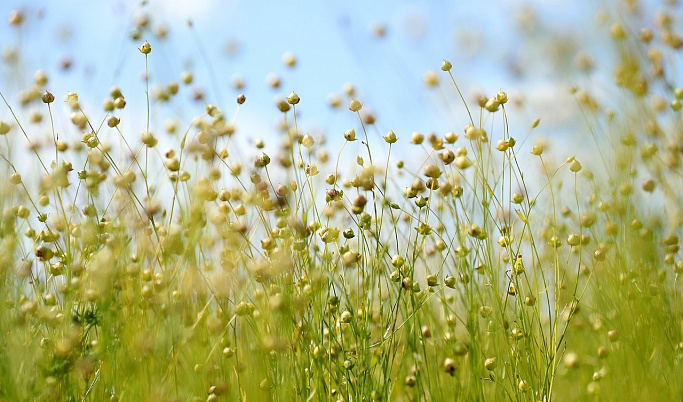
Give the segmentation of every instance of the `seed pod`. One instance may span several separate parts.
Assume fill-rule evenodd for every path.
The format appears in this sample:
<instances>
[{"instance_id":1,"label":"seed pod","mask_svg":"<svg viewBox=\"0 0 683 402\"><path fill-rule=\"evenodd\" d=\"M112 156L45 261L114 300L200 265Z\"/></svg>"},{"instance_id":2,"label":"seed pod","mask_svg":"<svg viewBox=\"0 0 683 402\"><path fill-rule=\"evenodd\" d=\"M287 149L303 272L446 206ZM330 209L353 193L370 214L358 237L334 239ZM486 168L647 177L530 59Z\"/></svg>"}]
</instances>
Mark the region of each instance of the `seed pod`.
<instances>
[{"instance_id":1,"label":"seed pod","mask_svg":"<svg viewBox=\"0 0 683 402\"><path fill-rule=\"evenodd\" d=\"M424 171L424 175L431 178L438 178L440 177L442 172L440 170L435 164L429 164L425 166Z\"/></svg>"},{"instance_id":2,"label":"seed pod","mask_svg":"<svg viewBox=\"0 0 683 402\"><path fill-rule=\"evenodd\" d=\"M354 99L350 100L349 109L350 110L353 112L357 112L361 110L362 109L362 105L358 100Z\"/></svg>"},{"instance_id":3,"label":"seed pod","mask_svg":"<svg viewBox=\"0 0 683 402\"><path fill-rule=\"evenodd\" d=\"M48 91L45 91L41 98L43 102L43 103L48 104L53 103L55 99L54 95Z\"/></svg>"},{"instance_id":4,"label":"seed pod","mask_svg":"<svg viewBox=\"0 0 683 402\"><path fill-rule=\"evenodd\" d=\"M452 65L449 61L445 60L443 60L441 68L444 71L450 71L452 67Z\"/></svg>"},{"instance_id":5,"label":"seed pod","mask_svg":"<svg viewBox=\"0 0 683 402\"><path fill-rule=\"evenodd\" d=\"M384 138L385 142L392 144L397 142L397 137L395 133L394 133L392 129Z\"/></svg>"},{"instance_id":6,"label":"seed pod","mask_svg":"<svg viewBox=\"0 0 683 402\"><path fill-rule=\"evenodd\" d=\"M437 278L435 274L432 274L427 276L426 281L428 286L432 287L437 285Z\"/></svg>"},{"instance_id":7,"label":"seed pod","mask_svg":"<svg viewBox=\"0 0 683 402\"><path fill-rule=\"evenodd\" d=\"M444 371L452 376L454 376L454 375L456 368L456 361L451 358L446 358L444 361L443 365L443 369Z\"/></svg>"},{"instance_id":8,"label":"seed pod","mask_svg":"<svg viewBox=\"0 0 683 402\"><path fill-rule=\"evenodd\" d=\"M113 116L110 116L107 121L107 125L111 128L117 127L120 122L121 121L117 118Z\"/></svg>"},{"instance_id":9,"label":"seed pod","mask_svg":"<svg viewBox=\"0 0 683 402\"><path fill-rule=\"evenodd\" d=\"M291 92L289 96L286 99L289 104L294 105L298 104L300 102L300 98L299 97L295 92Z\"/></svg>"},{"instance_id":10,"label":"seed pod","mask_svg":"<svg viewBox=\"0 0 683 402\"><path fill-rule=\"evenodd\" d=\"M139 50L142 53L146 55L150 53L152 49L150 44L146 41L145 41Z\"/></svg>"},{"instance_id":11,"label":"seed pod","mask_svg":"<svg viewBox=\"0 0 683 402\"><path fill-rule=\"evenodd\" d=\"M582 165L575 159L570 163L570 170L575 173L577 173L582 169Z\"/></svg>"}]
</instances>

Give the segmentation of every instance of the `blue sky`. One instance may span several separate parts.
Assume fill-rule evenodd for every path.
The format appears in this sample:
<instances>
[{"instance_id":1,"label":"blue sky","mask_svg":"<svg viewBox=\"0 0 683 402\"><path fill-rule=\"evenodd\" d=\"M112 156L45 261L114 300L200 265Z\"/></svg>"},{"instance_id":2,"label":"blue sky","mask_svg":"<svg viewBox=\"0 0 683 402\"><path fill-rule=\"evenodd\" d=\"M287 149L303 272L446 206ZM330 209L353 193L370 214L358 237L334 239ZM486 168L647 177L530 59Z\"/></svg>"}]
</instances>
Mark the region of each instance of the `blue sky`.
<instances>
[{"instance_id":1,"label":"blue sky","mask_svg":"<svg viewBox=\"0 0 683 402\"><path fill-rule=\"evenodd\" d=\"M189 1L94 1L1 0L0 5L0 49L19 49L20 64L13 68L4 63L0 68L0 91L13 95L30 85L34 71L42 67L52 78L47 87L61 100L68 91L78 92L82 102L95 115L105 116L100 106L112 85L120 86L129 104L120 115L123 130L141 131L144 114L144 57L135 49L146 39L153 45L149 68L152 87L179 80L180 72L191 71L195 76L195 85L206 93L206 102L219 104L231 117L237 107L234 100L240 91L247 95L247 102L240 110L237 125L242 138L272 138L279 115L273 99L295 90L303 100L298 108L302 129L341 143L341 133L358 124L344 106L341 111L331 111L326 102L331 93L341 94L344 83L354 83L358 99L378 114L377 133L394 130L399 137L407 139L411 132L460 132L469 120L447 75L440 71L442 58L453 62L453 72L468 101L481 91L491 96L500 89L508 91L512 99L523 99L525 107L511 108L512 129L525 133L534 118L543 118L541 131L550 132L564 126L576 115L556 104L572 100L567 96L567 86L587 80L567 69L580 49L599 61L610 56L602 51L605 42L596 35L606 30L597 23L599 10L617 11L595 0L558 1L422 1L272 2L203 0ZM185 87L170 107L152 109L153 126L161 126L171 116L183 127L204 110L203 102L190 102L191 91ZM162 25L169 30L168 38L161 40L148 30L135 42L129 35L143 14L149 18L152 31ZM436 70L442 83L438 89L427 89L422 80L427 70ZM25 13L25 23L19 28L7 25L6 19L15 8ZM298 59L297 67L288 70L281 61L284 52L292 52ZM268 87L265 76L275 72L283 82L277 91ZM238 91L230 85L236 75L243 77L246 87ZM380 39L373 35L373 27L383 23L388 33ZM60 60L71 59L74 66L66 72L59 69ZM56 125L69 132L68 118L64 117ZM0 107L0 119L7 119L7 111Z\"/></svg>"}]
</instances>

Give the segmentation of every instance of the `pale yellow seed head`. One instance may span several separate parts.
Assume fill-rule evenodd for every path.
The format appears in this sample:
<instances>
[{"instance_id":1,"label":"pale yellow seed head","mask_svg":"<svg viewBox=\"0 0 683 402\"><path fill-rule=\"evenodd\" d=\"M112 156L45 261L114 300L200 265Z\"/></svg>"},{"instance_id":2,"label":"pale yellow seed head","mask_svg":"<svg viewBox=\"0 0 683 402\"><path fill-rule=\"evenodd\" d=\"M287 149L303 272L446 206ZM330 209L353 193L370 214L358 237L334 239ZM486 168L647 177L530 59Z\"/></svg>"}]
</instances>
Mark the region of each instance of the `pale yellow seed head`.
<instances>
[{"instance_id":1,"label":"pale yellow seed head","mask_svg":"<svg viewBox=\"0 0 683 402\"><path fill-rule=\"evenodd\" d=\"M358 100L354 99L350 100L349 109L350 110L353 112L357 112L361 110L362 109L362 105Z\"/></svg>"}]
</instances>

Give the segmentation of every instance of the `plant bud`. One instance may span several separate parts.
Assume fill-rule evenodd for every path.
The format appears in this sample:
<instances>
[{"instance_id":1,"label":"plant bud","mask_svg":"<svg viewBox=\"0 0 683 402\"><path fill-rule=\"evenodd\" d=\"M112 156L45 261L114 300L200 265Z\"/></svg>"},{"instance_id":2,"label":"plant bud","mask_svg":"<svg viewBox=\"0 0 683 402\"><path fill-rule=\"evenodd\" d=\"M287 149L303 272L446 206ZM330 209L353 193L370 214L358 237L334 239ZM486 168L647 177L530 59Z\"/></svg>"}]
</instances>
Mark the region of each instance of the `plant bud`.
<instances>
[{"instance_id":1,"label":"plant bud","mask_svg":"<svg viewBox=\"0 0 683 402\"><path fill-rule=\"evenodd\" d=\"M427 276L426 281L428 286L433 287L437 285L437 278L435 274L432 274Z\"/></svg>"},{"instance_id":2,"label":"plant bud","mask_svg":"<svg viewBox=\"0 0 683 402\"><path fill-rule=\"evenodd\" d=\"M141 135L141 139L142 143L146 145L147 147L152 148L156 145L158 141L151 132L145 132Z\"/></svg>"},{"instance_id":3,"label":"plant bud","mask_svg":"<svg viewBox=\"0 0 683 402\"><path fill-rule=\"evenodd\" d=\"M575 173L578 173L582 168L581 164L575 159L570 163L570 170Z\"/></svg>"},{"instance_id":4,"label":"plant bud","mask_svg":"<svg viewBox=\"0 0 683 402\"><path fill-rule=\"evenodd\" d=\"M315 142L313 138L310 134L307 133L302 139L301 142L303 146L307 148L311 148L314 144Z\"/></svg>"},{"instance_id":5,"label":"plant bud","mask_svg":"<svg viewBox=\"0 0 683 402\"><path fill-rule=\"evenodd\" d=\"M181 80L184 84L189 85L193 80L193 75L191 72L185 71L183 72L182 72L180 76Z\"/></svg>"},{"instance_id":6,"label":"plant bud","mask_svg":"<svg viewBox=\"0 0 683 402\"><path fill-rule=\"evenodd\" d=\"M349 310L344 310L346 311L342 312L341 316L340 316L342 324L343 323L349 323L353 317L351 312L347 311Z\"/></svg>"},{"instance_id":7,"label":"plant bud","mask_svg":"<svg viewBox=\"0 0 683 402\"><path fill-rule=\"evenodd\" d=\"M440 170L436 165L432 164L428 164L424 169L424 175L431 178L438 178L440 177L442 172Z\"/></svg>"},{"instance_id":8,"label":"plant bud","mask_svg":"<svg viewBox=\"0 0 683 402\"><path fill-rule=\"evenodd\" d=\"M121 121L117 118L113 116L110 116L107 121L107 125L111 128L117 127L120 122Z\"/></svg>"},{"instance_id":9,"label":"plant bud","mask_svg":"<svg viewBox=\"0 0 683 402\"><path fill-rule=\"evenodd\" d=\"M501 105L507 103L508 99L508 97L507 93L501 90L497 93L496 97L496 101Z\"/></svg>"},{"instance_id":10,"label":"plant bud","mask_svg":"<svg viewBox=\"0 0 683 402\"><path fill-rule=\"evenodd\" d=\"M300 98L299 97L295 92L291 92L289 96L286 99L289 104L294 105L298 104L300 102Z\"/></svg>"},{"instance_id":11,"label":"plant bud","mask_svg":"<svg viewBox=\"0 0 683 402\"><path fill-rule=\"evenodd\" d=\"M345 141L346 140L350 142L356 140L356 134L354 129L348 129L344 134Z\"/></svg>"},{"instance_id":12,"label":"plant bud","mask_svg":"<svg viewBox=\"0 0 683 402\"><path fill-rule=\"evenodd\" d=\"M151 53L151 45L146 41L145 41L140 49L138 50L142 53L147 55L147 54Z\"/></svg>"},{"instance_id":13,"label":"plant bud","mask_svg":"<svg viewBox=\"0 0 683 402\"><path fill-rule=\"evenodd\" d=\"M8 123L0 121L0 135L4 135L8 133L11 127Z\"/></svg>"},{"instance_id":14,"label":"plant bud","mask_svg":"<svg viewBox=\"0 0 683 402\"><path fill-rule=\"evenodd\" d=\"M9 24L14 25L20 25L24 20L24 16L22 12L18 10L13 10L10 14L9 18L8 19Z\"/></svg>"},{"instance_id":15,"label":"plant bud","mask_svg":"<svg viewBox=\"0 0 683 402\"><path fill-rule=\"evenodd\" d=\"M444 371L453 376L455 372L456 368L456 362L451 358L447 358L444 360L443 367Z\"/></svg>"},{"instance_id":16,"label":"plant bud","mask_svg":"<svg viewBox=\"0 0 683 402\"><path fill-rule=\"evenodd\" d=\"M452 69L452 65L449 61L445 60L443 60L441 68L444 71L449 71Z\"/></svg>"},{"instance_id":17,"label":"plant bud","mask_svg":"<svg viewBox=\"0 0 683 402\"><path fill-rule=\"evenodd\" d=\"M500 104L496 98L492 98L488 100L484 106L484 108L488 111L492 113L497 111L499 109L500 105Z\"/></svg>"},{"instance_id":18,"label":"plant bud","mask_svg":"<svg viewBox=\"0 0 683 402\"><path fill-rule=\"evenodd\" d=\"M384 138L384 139L387 143L392 144L397 142L397 138L395 134L392 129Z\"/></svg>"},{"instance_id":19,"label":"plant bud","mask_svg":"<svg viewBox=\"0 0 683 402\"><path fill-rule=\"evenodd\" d=\"M655 182L652 180L648 179L644 181L642 185L642 189L647 192L651 192L654 191L655 187Z\"/></svg>"},{"instance_id":20,"label":"plant bud","mask_svg":"<svg viewBox=\"0 0 683 402\"><path fill-rule=\"evenodd\" d=\"M362 106L362 105L358 100L354 99L353 98L350 102L349 109L353 112L357 112L361 110Z\"/></svg>"},{"instance_id":21,"label":"plant bud","mask_svg":"<svg viewBox=\"0 0 683 402\"><path fill-rule=\"evenodd\" d=\"M282 112L285 113L289 111L291 107L289 103L283 99L280 99L277 104L278 109Z\"/></svg>"},{"instance_id":22,"label":"plant bud","mask_svg":"<svg viewBox=\"0 0 683 402\"><path fill-rule=\"evenodd\" d=\"M45 91L41 98L43 102L43 103L48 104L53 103L55 99L54 95L48 91Z\"/></svg>"}]
</instances>

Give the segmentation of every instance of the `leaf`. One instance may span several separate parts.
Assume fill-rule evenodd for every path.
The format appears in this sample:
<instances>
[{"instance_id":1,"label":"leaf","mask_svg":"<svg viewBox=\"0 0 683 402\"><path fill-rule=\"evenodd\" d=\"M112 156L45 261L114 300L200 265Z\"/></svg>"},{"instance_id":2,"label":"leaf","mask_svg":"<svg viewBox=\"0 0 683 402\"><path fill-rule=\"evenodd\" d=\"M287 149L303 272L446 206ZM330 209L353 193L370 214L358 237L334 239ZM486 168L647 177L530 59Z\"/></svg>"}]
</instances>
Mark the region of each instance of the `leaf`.
<instances>
[{"instance_id":1,"label":"leaf","mask_svg":"<svg viewBox=\"0 0 683 402\"><path fill-rule=\"evenodd\" d=\"M526 218L524 216L520 211L521 210L515 209L515 211L518 217L526 224L528 224L528 222Z\"/></svg>"},{"instance_id":2,"label":"leaf","mask_svg":"<svg viewBox=\"0 0 683 402\"><path fill-rule=\"evenodd\" d=\"M186 131L186 132L183 137L181 141L180 147L181 151L184 149L186 138L189 131Z\"/></svg>"}]
</instances>

